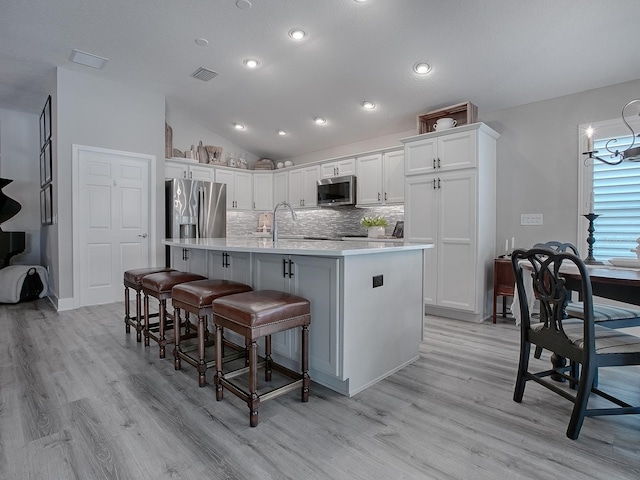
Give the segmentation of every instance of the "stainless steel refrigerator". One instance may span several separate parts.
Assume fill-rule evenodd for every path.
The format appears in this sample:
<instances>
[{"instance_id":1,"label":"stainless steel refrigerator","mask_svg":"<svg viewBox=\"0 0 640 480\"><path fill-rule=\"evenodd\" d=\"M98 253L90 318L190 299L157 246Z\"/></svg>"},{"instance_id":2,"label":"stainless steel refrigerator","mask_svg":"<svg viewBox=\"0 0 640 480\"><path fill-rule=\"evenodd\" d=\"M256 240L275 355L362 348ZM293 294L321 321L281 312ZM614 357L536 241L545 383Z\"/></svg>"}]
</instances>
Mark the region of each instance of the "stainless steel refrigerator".
<instances>
[{"instance_id":1,"label":"stainless steel refrigerator","mask_svg":"<svg viewBox=\"0 0 640 480\"><path fill-rule=\"evenodd\" d=\"M195 180L177 179L165 180L165 186L166 238L219 238L226 237L226 184ZM170 264L169 250L167 247L167 265Z\"/></svg>"}]
</instances>

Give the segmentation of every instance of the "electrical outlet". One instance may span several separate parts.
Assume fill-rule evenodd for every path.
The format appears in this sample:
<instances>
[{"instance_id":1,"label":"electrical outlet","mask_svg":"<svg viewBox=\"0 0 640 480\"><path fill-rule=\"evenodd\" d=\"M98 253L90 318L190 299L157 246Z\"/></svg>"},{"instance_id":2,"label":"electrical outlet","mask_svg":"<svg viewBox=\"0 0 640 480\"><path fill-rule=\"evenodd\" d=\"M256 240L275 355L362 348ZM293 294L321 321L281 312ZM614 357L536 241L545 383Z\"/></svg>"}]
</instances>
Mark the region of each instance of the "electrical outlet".
<instances>
[{"instance_id":1,"label":"electrical outlet","mask_svg":"<svg viewBox=\"0 0 640 480\"><path fill-rule=\"evenodd\" d=\"M383 275L375 275L377 276L373 276L373 288L379 287L383 285Z\"/></svg>"},{"instance_id":2,"label":"electrical outlet","mask_svg":"<svg viewBox=\"0 0 640 480\"><path fill-rule=\"evenodd\" d=\"M531 226L532 225L543 225L543 214L521 214L521 225Z\"/></svg>"}]
</instances>

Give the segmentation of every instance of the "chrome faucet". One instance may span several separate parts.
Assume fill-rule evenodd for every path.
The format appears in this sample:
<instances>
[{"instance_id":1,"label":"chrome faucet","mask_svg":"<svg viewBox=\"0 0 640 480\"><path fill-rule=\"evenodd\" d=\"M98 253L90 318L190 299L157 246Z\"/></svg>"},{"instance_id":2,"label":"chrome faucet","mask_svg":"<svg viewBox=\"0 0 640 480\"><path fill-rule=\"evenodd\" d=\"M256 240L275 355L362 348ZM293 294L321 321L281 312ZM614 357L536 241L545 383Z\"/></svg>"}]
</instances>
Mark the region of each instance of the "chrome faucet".
<instances>
[{"instance_id":1,"label":"chrome faucet","mask_svg":"<svg viewBox=\"0 0 640 480\"><path fill-rule=\"evenodd\" d=\"M292 206L288 202L282 201L275 206L273 214L272 237L274 243L278 240L278 233L277 212L280 207L288 207L291 213L293 221L297 221L297 217L295 212Z\"/></svg>"}]
</instances>

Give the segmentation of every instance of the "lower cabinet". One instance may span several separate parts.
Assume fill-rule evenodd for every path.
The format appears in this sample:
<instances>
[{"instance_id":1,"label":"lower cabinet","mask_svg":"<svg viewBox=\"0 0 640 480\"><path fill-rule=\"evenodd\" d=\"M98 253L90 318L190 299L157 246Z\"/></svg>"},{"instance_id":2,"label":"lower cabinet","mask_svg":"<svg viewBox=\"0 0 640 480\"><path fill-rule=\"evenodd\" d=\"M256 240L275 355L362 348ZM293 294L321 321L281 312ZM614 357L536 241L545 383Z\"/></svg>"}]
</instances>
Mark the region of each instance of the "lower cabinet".
<instances>
[{"instance_id":1,"label":"lower cabinet","mask_svg":"<svg viewBox=\"0 0 640 480\"><path fill-rule=\"evenodd\" d=\"M209 268L211 278L229 280L251 285L252 281L251 274L251 254L242 252L211 251L209 259L210 263Z\"/></svg>"},{"instance_id":2,"label":"lower cabinet","mask_svg":"<svg viewBox=\"0 0 640 480\"><path fill-rule=\"evenodd\" d=\"M279 290L302 296L311 302L311 322L309 340L309 357L312 368L312 379L314 370L336 377L342 376L342 370L338 350L341 343L339 322L340 316L339 292L340 262L339 258L265 254L254 254L253 269L254 279L253 286L254 290ZM280 332L272 337L272 352L285 359L295 368L299 368L300 356L300 332L298 328L284 332Z\"/></svg>"},{"instance_id":3,"label":"lower cabinet","mask_svg":"<svg viewBox=\"0 0 640 480\"><path fill-rule=\"evenodd\" d=\"M208 262L208 251L201 249L195 249L176 247L171 247L171 268L173 268L183 272L188 272L208 277L209 273Z\"/></svg>"}]
</instances>

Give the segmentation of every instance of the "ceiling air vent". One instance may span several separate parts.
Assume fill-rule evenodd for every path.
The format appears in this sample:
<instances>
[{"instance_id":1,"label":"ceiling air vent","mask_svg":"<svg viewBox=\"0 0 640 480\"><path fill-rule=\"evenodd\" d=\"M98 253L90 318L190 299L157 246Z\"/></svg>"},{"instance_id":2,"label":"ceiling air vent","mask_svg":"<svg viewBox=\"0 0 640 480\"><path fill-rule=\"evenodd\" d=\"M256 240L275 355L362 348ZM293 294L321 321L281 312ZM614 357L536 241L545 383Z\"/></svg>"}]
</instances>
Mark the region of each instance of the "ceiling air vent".
<instances>
[{"instance_id":1,"label":"ceiling air vent","mask_svg":"<svg viewBox=\"0 0 640 480\"><path fill-rule=\"evenodd\" d=\"M208 81L217 76L217 72L214 71L203 67L199 67L191 76L194 78L204 81Z\"/></svg>"}]
</instances>

